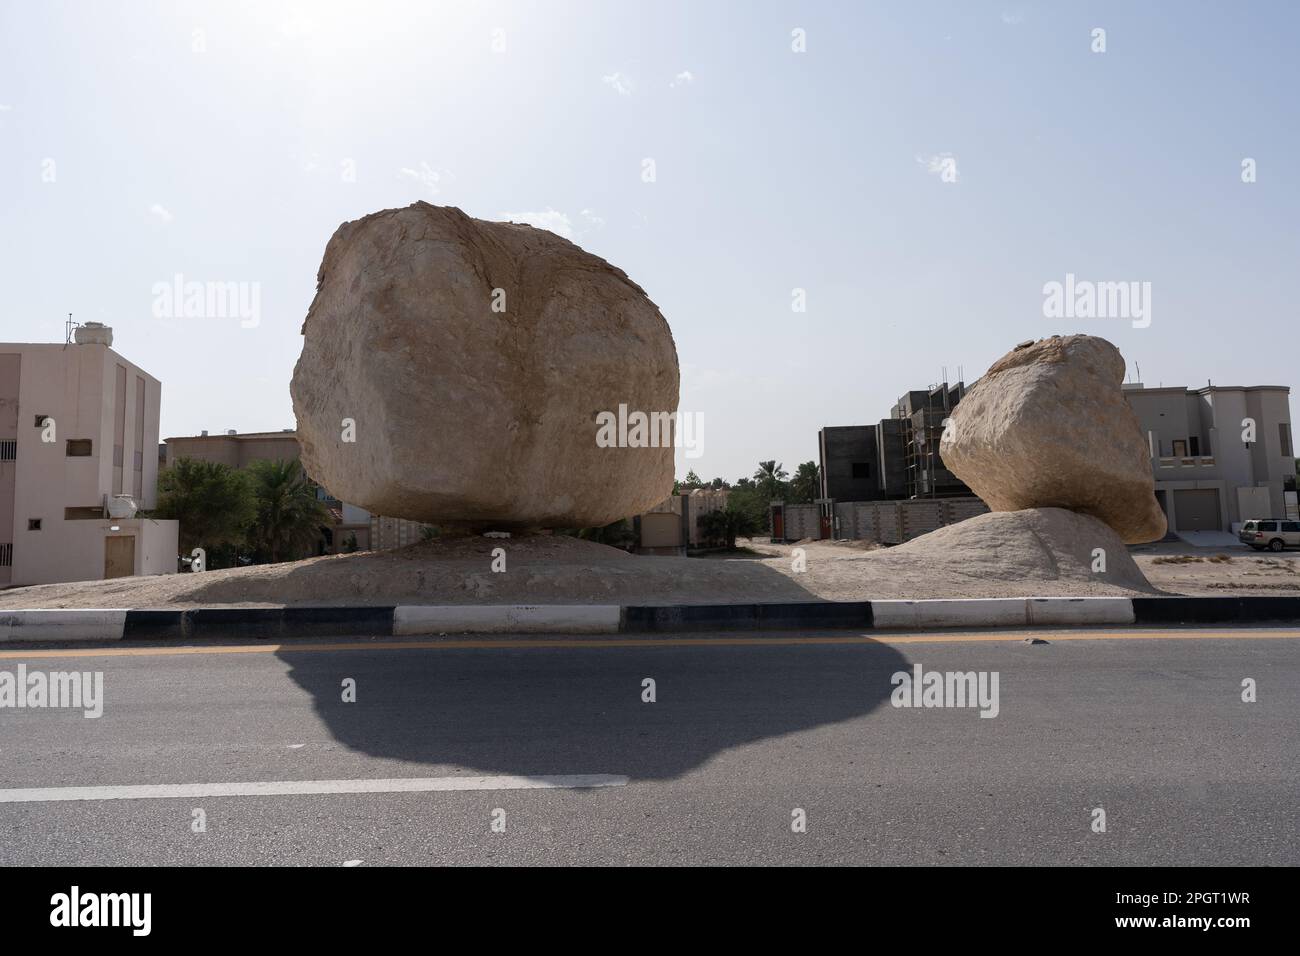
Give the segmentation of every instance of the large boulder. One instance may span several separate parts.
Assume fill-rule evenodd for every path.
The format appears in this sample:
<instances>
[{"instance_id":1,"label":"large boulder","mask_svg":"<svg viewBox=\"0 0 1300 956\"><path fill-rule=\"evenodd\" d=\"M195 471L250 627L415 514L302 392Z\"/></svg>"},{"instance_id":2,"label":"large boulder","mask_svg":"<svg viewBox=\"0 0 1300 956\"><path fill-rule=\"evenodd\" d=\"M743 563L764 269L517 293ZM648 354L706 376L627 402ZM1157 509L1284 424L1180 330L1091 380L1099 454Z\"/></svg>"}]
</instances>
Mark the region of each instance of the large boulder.
<instances>
[{"instance_id":1,"label":"large boulder","mask_svg":"<svg viewBox=\"0 0 1300 956\"><path fill-rule=\"evenodd\" d=\"M674 472L671 441L637 447L608 447L605 413L676 413L680 375L672 334L657 307L624 272L549 231L518 224L477 221L458 209L419 202L403 209L385 210L340 226L325 249L316 295L303 325L304 345L290 385L305 469L335 496L379 514L435 523L504 528L600 526L645 510L671 494Z\"/></svg>"},{"instance_id":2,"label":"large boulder","mask_svg":"<svg viewBox=\"0 0 1300 956\"><path fill-rule=\"evenodd\" d=\"M1094 336L1072 335L1023 344L998 360L962 399L952 412L939 447L944 464L996 512L1035 508L1064 508L1090 515L1109 525L1126 544L1159 540L1166 532L1166 519L1156 499L1148 443L1121 389L1126 363L1113 344Z\"/></svg>"}]
</instances>

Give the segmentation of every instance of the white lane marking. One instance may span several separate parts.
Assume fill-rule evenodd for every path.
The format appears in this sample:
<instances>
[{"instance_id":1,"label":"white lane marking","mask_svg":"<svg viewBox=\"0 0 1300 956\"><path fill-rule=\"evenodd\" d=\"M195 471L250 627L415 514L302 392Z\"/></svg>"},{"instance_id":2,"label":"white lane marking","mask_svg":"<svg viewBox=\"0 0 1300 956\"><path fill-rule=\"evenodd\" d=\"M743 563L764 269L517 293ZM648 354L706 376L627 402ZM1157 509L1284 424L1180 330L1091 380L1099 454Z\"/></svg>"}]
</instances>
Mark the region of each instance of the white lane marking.
<instances>
[{"instance_id":1,"label":"white lane marking","mask_svg":"<svg viewBox=\"0 0 1300 956\"><path fill-rule=\"evenodd\" d=\"M344 867L356 867L362 865L363 860L358 859L352 860L344 861L342 865Z\"/></svg>"},{"instance_id":2,"label":"white lane marking","mask_svg":"<svg viewBox=\"0 0 1300 956\"><path fill-rule=\"evenodd\" d=\"M626 776L603 774L520 776L485 776L244 782L190 784L0 789L0 803L17 803L210 797L377 793L550 789L581 789L625 786L628 781Z\"/></svg>"}]
</instances>

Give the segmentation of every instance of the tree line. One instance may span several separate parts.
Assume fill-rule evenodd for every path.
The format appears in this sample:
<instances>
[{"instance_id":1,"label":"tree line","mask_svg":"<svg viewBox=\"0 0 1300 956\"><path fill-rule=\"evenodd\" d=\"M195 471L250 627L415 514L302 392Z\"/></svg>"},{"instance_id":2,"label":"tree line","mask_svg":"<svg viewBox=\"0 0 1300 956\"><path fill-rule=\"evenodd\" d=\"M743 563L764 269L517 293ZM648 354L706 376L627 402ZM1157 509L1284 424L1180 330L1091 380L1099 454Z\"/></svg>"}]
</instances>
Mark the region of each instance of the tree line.
<instances>
[{"instance_id":1,"label":"tree line","mask_svg":"<svg viewBox=\"0 0 1300 956\"><path fill-rule=\"evenodd\" d=\"M158 473L158 506L143 517L178 520L181 556L189 556L194 548L204 548L209 568L233 567L239 564L279 562L319 554L332 519L327 507L317 497L316 485L306 477L298 460L253 461L246 469L235 469L224 464L185 457Z\"/></svg>"},{"instance_id":2,"label":"tree line","mask_svg":"<svg viewBox=\"0 0 1300 956\"><path fill-rule=\"evenodd\" d=\"M793 476L776 460L760 461L753 475L739 478L733 483L719 477L705 483L692 469L684 479L674 483L674 494L686 493L696 489L729 490L726 509L701 517L701 530L718 543L734 549L736 536L749 536L770 529L770 502L777 500L792 503L813 503L820 494L820 466L811 460L798 465Z\"/></svg>"}]
</instances>

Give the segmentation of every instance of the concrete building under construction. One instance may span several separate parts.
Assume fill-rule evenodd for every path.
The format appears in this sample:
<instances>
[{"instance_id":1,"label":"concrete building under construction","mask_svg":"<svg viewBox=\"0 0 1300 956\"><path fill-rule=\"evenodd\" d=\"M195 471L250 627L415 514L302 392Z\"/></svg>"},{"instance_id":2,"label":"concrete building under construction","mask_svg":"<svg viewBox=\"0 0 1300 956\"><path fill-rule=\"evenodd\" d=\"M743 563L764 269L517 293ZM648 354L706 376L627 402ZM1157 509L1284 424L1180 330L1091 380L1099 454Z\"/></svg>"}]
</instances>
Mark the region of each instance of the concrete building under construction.
<instances>
[{"instance_id":1,"label":"concrete building under construction","mask_svg":"<svg viewBox=\"0 0 1300 956\"><path fill-rule=\"evenodd\" d=\"M944 421L966 392L963 381L950 385L947 381L924 390L912 390L901 396L891 410L890 416L874 425L828 426L819 430L818 443L821 472L821 499L843 502L971 496L971 490L945 467L938 449Z\"/></svg>"}]
</instances>

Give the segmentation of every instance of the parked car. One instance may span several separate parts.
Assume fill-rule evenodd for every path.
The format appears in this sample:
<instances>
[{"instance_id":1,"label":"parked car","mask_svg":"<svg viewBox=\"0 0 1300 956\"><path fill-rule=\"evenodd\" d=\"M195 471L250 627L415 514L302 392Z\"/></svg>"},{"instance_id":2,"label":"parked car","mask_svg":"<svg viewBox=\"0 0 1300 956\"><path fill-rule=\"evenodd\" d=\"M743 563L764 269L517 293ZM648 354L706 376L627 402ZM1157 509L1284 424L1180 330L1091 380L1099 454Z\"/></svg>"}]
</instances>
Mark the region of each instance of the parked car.
<instances>
[{"instance_id":1,"label":"parked car","mask_svg":"<svg viewBox=\"0 0 1300 956\"><path fill-rule=\"evenodd\" d=\"M1239 540L1257 550L1267 549L1279 553L1288 547L1300 547L1300 521L1281 519L1252 519L1245 522L1240 529Z\"/></svg>"}]
</instances>

